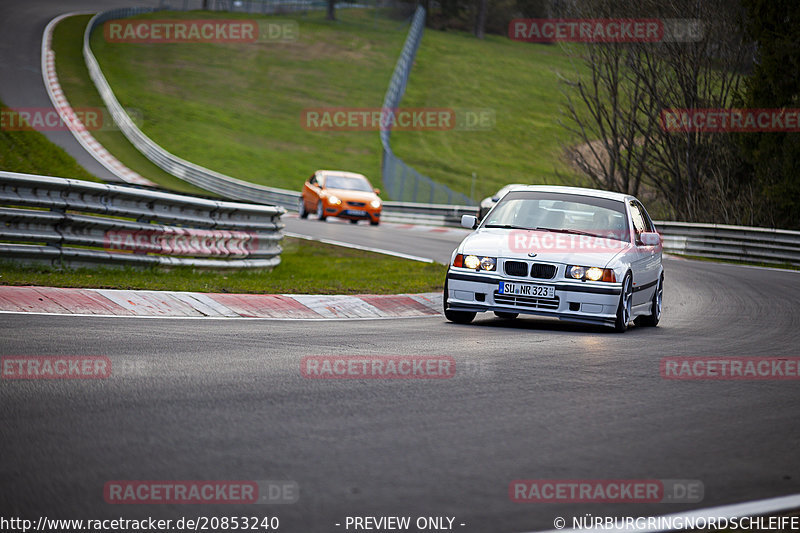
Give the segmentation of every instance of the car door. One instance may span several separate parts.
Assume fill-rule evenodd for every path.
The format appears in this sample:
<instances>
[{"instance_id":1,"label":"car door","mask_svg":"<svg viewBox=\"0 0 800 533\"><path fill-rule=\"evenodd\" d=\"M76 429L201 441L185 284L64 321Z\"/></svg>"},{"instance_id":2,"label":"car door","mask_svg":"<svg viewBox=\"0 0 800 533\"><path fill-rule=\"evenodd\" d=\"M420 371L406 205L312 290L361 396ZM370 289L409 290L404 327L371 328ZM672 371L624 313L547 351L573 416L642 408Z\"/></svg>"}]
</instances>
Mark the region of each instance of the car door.
<instances>
[{"instance_id":1,"label":"car door","mask_svg":"<svg viewBox=\"0 0 800 533\"><path fill-rule=\"evenodd\" d=\"M660 246L646 246L641 241L640 236L641 232L654 232L655 229L651 220L641 203L636 200L629 200L629 206L634 232L635 246L634 259L632 263L633 275L633 305L647 303L651 299L658 277L660 266Z\"/></svg>"}]
</instances>

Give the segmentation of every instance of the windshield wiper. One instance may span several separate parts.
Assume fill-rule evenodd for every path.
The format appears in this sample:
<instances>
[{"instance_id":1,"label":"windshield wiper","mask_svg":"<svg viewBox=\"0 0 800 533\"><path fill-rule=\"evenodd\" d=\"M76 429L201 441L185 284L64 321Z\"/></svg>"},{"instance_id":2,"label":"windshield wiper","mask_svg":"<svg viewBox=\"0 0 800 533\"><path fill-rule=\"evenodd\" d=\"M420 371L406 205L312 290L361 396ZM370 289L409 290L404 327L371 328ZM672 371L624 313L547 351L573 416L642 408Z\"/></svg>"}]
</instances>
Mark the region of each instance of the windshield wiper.
<instances>
[{"instance_id":1,"label":"windshield wiper","mask_svg":"<svg viewBox=\"0 0 800 533\"><path fill-rule=\"evenodd\" d=\"M556 232L572 234L590 236L597 237L601 237L595 234L579 230L571 229L566 229L544 228L537 228L535 230Z\"/></svg>"},{"instance_id":2,"label":"windshield wiper","mask_svg":"<svg viewBox=\"0 0 800 533\"><path fill-rule=\"evenodd\" d=\"M532 228L526 227L510 224L486 224L483 228L494 228L509 229L532 230Z\"/></svg>"}]
</instances>

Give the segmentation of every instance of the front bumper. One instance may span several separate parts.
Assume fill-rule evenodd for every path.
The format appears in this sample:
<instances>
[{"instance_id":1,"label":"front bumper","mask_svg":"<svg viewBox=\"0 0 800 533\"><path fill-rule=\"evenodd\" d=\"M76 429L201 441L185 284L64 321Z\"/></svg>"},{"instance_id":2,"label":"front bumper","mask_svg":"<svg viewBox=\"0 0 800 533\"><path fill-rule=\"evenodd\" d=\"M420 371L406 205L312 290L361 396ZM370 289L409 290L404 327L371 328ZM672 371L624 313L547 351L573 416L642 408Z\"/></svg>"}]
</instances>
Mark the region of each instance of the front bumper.
<instances>
[{"instance_id":1,"label":"front bumper","mask_svg":"<svg viewBox=\"0 0 800 533\"><path fill-rule=\"evenodd\" d=\"M368 206L364 207L333 206L327 205L325 209L326 216L349 219L361 220L380 221L381 209L375 209Z\"/></svg>"},{"instance_id":2,"label":"front bumper","mask_svg":"<svg viewBox=\"0 0 800 533\"><path fill-rule=\"evenodd\" d=\"M479 273L465 269L450 269L447 274L447 308L451 310L480 312L493 311L548 316L570 321L602 325L614 325L621 291L621 283L590 282L565 280L547 280L511 278L496 274ZM500 281L555 286L555 298L547 298L498 294Z\"/></svg>"}]
</instances>

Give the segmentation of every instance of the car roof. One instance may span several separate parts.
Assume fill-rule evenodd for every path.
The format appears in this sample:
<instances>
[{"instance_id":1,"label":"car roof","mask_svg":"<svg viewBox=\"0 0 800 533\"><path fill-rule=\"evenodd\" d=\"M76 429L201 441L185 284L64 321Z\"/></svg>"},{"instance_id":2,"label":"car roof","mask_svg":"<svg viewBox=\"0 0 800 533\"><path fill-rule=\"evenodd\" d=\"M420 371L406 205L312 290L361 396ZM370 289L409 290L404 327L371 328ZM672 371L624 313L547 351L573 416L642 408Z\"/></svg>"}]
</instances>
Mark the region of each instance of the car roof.
<instances>
[{"instance_id":1,"label":"car roof","mask_svg":"<svg viewBox=\"0 0 800 533\"><path fill-rule=\"evenodd\" d=\"M524 185L515 187L508 192L521 191L532 191L547 192L571 194L596 197L620 201L626 201L635 198L631 195L617 192L586 188L563 186L537 185Z\"/></svg>"},{"instance_id":2,"label":"car roof","mask_svg":"<svg viewBox=\"0 0 800 533\"><path fill-rule=\"evenodd\" d=\"M330 170L319 170L314 173L321 177L326 177L329 175L337 175L341 176L357 178L361 178L367 180L366 176L356 173L346 171Z\"/></svg>"}]
</instances>

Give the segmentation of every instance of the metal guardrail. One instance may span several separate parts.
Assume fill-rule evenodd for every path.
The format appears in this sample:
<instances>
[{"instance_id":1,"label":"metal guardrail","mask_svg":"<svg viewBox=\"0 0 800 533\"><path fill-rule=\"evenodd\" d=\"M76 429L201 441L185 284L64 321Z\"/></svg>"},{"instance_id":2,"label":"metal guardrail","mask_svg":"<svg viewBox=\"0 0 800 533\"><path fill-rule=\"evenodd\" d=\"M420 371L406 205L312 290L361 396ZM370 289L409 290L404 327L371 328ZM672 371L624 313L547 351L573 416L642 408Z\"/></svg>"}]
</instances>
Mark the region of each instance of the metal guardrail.
<instances>
[{"instance_id":1,"label":"metal guardrail","mask_svg":"<svg viewBox=\"0 0 800 533\"><path fill-rule=\"evenodd\" d=\"M281 216L285 211L280 207L218 201L134 188L69 179L5 172L0 172L0 257L5 259L75 266L104 264L113 265L183 265L202 268L271 268L280 264Z\"/></svg>"},{"instance_id":2,"label":"metal guardrail","mask_svg":"<svg viewBox=\"0 0 800 533\"><path fill-rule=\"evenodd\" d=\"M453 191L447 186L437 183L428 177L421 174L393 153L390 142L391 128L384 128L379 132L383 149L381 170L384 189L398 201L454 204L454 202L469 205L474 204L473 200L464 194ZM383 109L397 109L404 94L417 51L421 41L425 23L425 10L420 4L415 12L409 32L391 78L383 103Z\"/></svg>"},{"instance_id":3,"label":"metal guardrail","mask_svg":"<svg viewBox=\"0 0 800 533\"><path fill-rule=\"evenodd\" d=\"M460 227L461 216L465 214L478 215L478 208L470 206L392 202L384 202L381 218L385 222L408 223L436 226L445 226Z\"/></svg>"},{"instance_id":4,"label":"metal guardrail","mask_svg":"<svg viewBox=\"0 0 800 533\"><path fill-rule=\"evenodd\" d=\"M160 0L160 7L164 9L182 9L182 11L207 9L213 11L222 11L255 14L294 13L327 9L327 0L200 0ZM370 0L373 4L354 2L336 2L336 9L349 8L353 7L360 8L374 7L374 0Z\"/></svg>"},{"instance_id":5,"label":"metal guardrail","mask_svg":"<svg viewBox=\"0 0 800 533\"><path fill-rule=\"evenodd\" d=\"M727 225L656 221L656 228L662 234L664 251L671 253L711 258L758 262L800 264L800 231Z\"/></svg>"}]
</instances>

